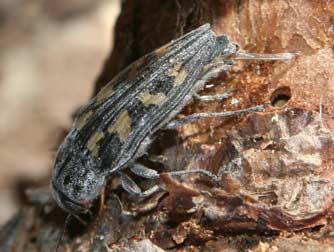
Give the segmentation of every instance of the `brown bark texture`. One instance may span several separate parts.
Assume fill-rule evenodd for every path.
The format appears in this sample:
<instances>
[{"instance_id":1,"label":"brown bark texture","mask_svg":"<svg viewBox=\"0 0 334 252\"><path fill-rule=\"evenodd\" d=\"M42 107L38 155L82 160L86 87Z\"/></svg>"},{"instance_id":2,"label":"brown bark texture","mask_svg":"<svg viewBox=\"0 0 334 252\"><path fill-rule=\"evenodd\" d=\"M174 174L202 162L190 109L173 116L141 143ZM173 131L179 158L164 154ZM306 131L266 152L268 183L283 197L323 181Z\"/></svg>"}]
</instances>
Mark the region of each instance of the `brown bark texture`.
<instances>
[{"instance_id":1,"label":"brown bark texture","mask_svg":"<svg viewBox=\"0 0 334 252\"><path fill-rule=\"evenodd\" d=\"M235 110L269 102L271 105L265 111L221 119L204 119L179 127L177 132L162 131L148 152L164 164L162 171L201 168L219 175L224 183L223 188L218 188L200 174L177 178L162 174L160 183L164 183L168 190L167 194L162 193L141 202L133 200L119 188L119 181L113 179L106 189L106 200L104 209L85 217L86 226L73 218L68 225L59 251L206 251L334 251L333 226L333 149L334 51L334 4L330 1L247 0L233 1L218 0L132 1L123 1L122 10L115 31L115 45L96 83L96 92L121 70L135 60L167 42L209 21L217 34L226 34L246 51L262 53L295 52L297 57L289 61L236 61L233 70L211 81L212 87L204 89L201 94L222 93L233 88L232 96L223 101L202 102L194 101L182 111L182 115L207 111L214 112ZM62 231L65 214L50 201L48 192L37 189L27 192L29 202L0 232L0 251L52 251ZM142 188L149 187L152 181L138 181Z\"/></svg>"}]
</instances>

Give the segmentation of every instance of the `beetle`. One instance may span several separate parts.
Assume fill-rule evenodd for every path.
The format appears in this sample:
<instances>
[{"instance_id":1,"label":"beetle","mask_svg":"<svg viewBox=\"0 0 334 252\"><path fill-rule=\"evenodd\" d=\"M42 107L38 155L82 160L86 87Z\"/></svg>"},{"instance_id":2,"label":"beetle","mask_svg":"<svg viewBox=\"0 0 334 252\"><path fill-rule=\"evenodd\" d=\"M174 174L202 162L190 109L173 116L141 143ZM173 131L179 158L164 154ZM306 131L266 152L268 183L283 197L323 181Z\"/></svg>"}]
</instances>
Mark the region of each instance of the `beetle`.
<instances>
[{"instance_id":1,"label":"beetle","mask_svg":"<svg viewBox=\"0 0 334 252\"><path fill-rule=\"evenodd\" d=\"M136 159L144 153L151 141L153 134L163 127L174 128L183 123L190 122L199 118L231 115L263 109L263 105L233 112L211 113L194 114L180 120L171 120L195 97L205 100L220 99L224 96L209 96L201 97L196 94L202 89L207 80L230 67L230 59L292 59L292 53L267 55L247 54L240 50L238 45L230 42L229 38L225 35L217 36L212 30L209 24L205 24L139 59L122 71L82 108L74 120L72 128L58 149L52 174L51 186L53 197L60 207L72 214L86 212L105 186L107 180L114 176L120 176L122 187L131 194L139 196L149 196L160 189L156 186L144 192L123 172L125 167L130 167L131 171L142 177L149 178L155 178L159 176L157 172L135 163ZM204 174L218 181L214 175L202 170L174 171L177 175L196 172Z\"/></svg>"}]
</instances>

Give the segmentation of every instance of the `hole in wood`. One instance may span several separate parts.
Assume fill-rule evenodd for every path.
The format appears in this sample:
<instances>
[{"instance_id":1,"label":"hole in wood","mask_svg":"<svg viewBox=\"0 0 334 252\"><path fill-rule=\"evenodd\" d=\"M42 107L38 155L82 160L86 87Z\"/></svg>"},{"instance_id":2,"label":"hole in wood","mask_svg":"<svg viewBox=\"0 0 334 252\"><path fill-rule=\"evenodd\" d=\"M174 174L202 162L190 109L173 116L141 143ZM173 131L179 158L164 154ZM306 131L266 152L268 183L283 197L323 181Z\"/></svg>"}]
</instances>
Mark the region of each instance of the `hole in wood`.
<instances>
[{"instance_id":1,"label":"hole in wood","mask_svg":"<svg viewBox=\"0 0 334 252\"><path fill-rule=\"evenodd\" d=\"M289 87L285 86L284 87L280 87L278 88L272 93L270 101L271 101L271 105L274 107L281 107L287 104L291 97L291 90Z\"/></svg>"}]
</instances>

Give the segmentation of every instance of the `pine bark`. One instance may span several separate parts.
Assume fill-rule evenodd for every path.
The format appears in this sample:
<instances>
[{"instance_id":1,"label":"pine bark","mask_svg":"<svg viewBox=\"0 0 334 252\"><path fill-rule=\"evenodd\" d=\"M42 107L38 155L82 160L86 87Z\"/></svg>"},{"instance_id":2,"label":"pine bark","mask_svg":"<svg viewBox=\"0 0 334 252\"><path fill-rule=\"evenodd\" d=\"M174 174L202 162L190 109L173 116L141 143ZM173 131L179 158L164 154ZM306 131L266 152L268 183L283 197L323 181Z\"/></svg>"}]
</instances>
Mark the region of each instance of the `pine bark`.
<instances>
[{"instance_id":1,"label":"pine bark","mask_svg":"<svg viewBox=\"0 0 334 252\"><path fill-rule=\"evenodd\" d=\"M196 112L235 110L269 102L271 106L262 112L221 119L205 119L181 127L175 132L162 131L150 149L149 154L163 158L163 171L181 169L201 168L220 175L224 183L223 188L217 188L208 179L195 175L180 179L162 175L161 182L168 188L168 194L160 194L141 202L135 202L119 190L114 190L118 184L115 180L106 189L106 200L103 212L96 211L88 218L86 227L74 219L69 223L59 251L277 251L334 251L332 231L334 159L333 151L334 71L333 56L334 4L329 1L247 0L233 1L217 0L133 1L123 1L121 13L116 24L114 46L96 82L95 94L122 69L145 54L204 23L210 23L217 34L226 34L244 50L249 52L266 53L292 52L297 54L293 60L282 62L236 61L233 70L211 81L214 87L203 90L201 94L222 93L233 88L232 96L223 101L205 103L196 101L188 105L180 114L185 115ZM44 193L36 192L32 203L24 207L0 232L0 251L52 251L62 231L65 213L43 198ZM151 182L141 181L139 186L146 187Z\"/></svg>"}]
</instances>

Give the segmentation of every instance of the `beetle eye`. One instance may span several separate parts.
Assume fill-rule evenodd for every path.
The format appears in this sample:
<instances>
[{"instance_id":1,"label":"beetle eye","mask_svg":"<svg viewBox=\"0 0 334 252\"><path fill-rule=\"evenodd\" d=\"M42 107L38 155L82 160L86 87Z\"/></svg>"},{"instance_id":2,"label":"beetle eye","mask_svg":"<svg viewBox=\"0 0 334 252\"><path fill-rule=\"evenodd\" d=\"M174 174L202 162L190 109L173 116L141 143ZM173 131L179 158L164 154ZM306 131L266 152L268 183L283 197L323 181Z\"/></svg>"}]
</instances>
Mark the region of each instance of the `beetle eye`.
<instances>
[{"instance_id":1,"label":"beetle eye","mask_svg":"<svg viewBox=\"0 0 334 252\"><path fill-rule=\"evenodd\" d=\"M80 193L81 192L83 187L81 185L77 184L76 185L75 183L74 188L75 193Z\"/></svg>"},{"instance_id":2,"label":"beetle eye","mask_svg":"<svg viewBox=\"0 0 334 252\"><path fill-rule=\"evenodd\" d=\"M71 181L71 176L67 175L66 177L65 175L64 181L65 182L63 182L65 186L69 184Z\"/></svg>"}]
</instances>

